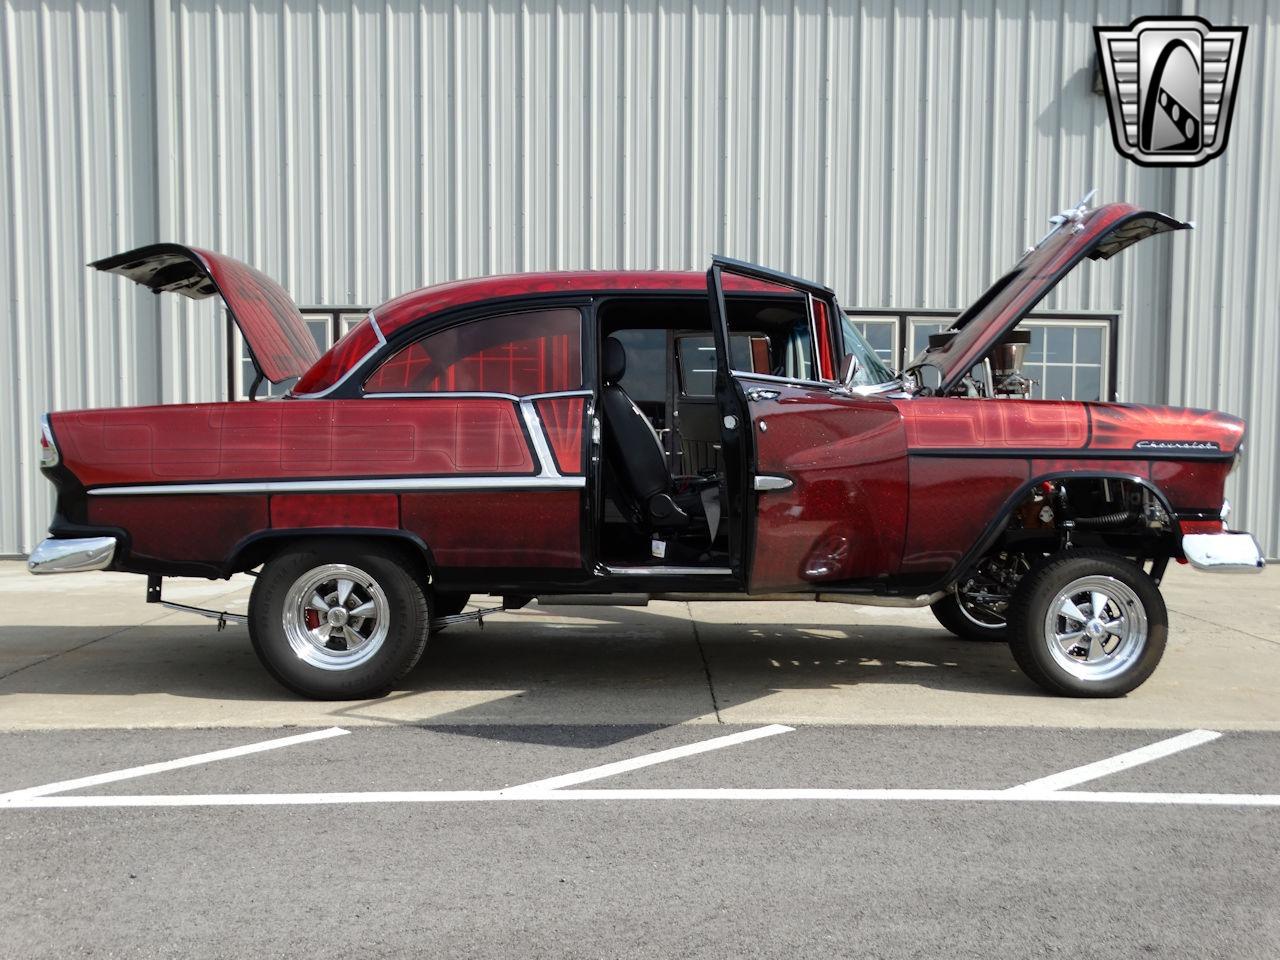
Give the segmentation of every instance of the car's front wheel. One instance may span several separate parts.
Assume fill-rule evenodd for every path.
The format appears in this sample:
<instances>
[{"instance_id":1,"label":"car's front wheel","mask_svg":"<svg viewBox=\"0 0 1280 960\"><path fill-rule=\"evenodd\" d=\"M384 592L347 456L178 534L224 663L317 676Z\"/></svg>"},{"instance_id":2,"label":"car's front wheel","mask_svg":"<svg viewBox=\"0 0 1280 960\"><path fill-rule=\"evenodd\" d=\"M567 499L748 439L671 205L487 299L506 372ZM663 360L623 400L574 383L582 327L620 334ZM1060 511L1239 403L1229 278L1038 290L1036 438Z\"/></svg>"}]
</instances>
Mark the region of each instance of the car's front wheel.
<instances>
[{"instance_id":1,"label":"car's front wheel","mask_svg":"<svg viewBox=\"0 0 1280 960\"><path fill-rule=\"evenodd\" d=\"M411 566L396 550L379 544L335 539L300 543L281 552L265 564L254 585L249 605L249 630L254 649L266 669L284 686L305 696L323 700L366 699L383 695L418 662L424 649L429 621L428 599Z\"/></svg>"},{"instance_id":2,"label":"car's front wheel","mask_svg":"<svg viewBox=\"0 0 1280 960\"><path fill-rule=\"evenodd\" d=\"M1119 697L1135 689L1153 673L1163 654L1167 636L1167 611L1158 587L1146 573L1122 556L1100 551L1071 550L1038 566L1019 585L1010 608L1009 643L1016 661L1029 677L1050 692L1073 697Z\"/></svg>"}]
</instances>

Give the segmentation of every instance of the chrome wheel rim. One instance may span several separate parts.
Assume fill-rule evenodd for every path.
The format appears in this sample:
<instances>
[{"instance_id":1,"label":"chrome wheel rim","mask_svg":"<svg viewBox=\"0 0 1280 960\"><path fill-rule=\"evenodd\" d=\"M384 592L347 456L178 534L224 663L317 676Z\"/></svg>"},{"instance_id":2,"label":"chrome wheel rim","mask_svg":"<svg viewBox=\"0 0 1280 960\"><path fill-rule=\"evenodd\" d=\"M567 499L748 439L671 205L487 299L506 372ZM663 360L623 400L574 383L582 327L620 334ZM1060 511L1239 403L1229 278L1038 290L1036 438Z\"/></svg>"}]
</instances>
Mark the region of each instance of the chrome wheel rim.
<instances>
[{"instance_id":1,"label":"chrome wheel rim","mask_svg":"<svg viewBox=\"0 0 1280 960\"><path fill-rule=\"evenodd\" d=\"M290 646L299 659L320 669L340 671L352 669L369 661L385 642L389 626L390 608L386 594L374 578L360 568L344 564L324 564L302 574L287 591L283 611L283 629Z\"/></svg>"},{"instance_id":2,"label":"chrome wheel rim","mask_svg":"<svg viewBox=\"0 0 1280 960\"><path fill-rule=\"evenodd\" d=\"M1049 604L1044 623L1045 642L1054 661L1075 678L1091 682L1104 681L1122 674L1136 662L1145 648L1148 629L1144 606L1134 590L1120 580L1107 576L1090 576L1074 580L1058 592Z\"/></svg>"},{"instance_id":3,"label":"chrome wheel rim","mask_svg":"<svg viewBox=\"0 0 1280 960\"><path fill-rule=\"evenodd\" d=\"M956 596L957 606L964 617L981 629L994 631L1004 629L1007 625L1007 620L991 610L979 606L969 599L962 593L958 592Z\"/></svg>"}]
</instances>

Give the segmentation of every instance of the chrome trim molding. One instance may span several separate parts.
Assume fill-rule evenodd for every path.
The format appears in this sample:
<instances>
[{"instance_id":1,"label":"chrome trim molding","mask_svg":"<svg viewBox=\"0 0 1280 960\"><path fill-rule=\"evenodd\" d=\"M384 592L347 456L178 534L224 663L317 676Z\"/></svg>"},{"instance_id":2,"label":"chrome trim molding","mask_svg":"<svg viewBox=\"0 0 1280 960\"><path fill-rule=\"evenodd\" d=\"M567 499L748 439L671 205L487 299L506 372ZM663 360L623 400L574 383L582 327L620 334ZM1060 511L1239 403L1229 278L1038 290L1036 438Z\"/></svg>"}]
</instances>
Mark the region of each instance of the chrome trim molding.
<instances>
[{"instance_id":1,"label":"chrome trim molding","mask_svg":"<svg viewBox=\"0 0 1280 960\"><path fill-rule=\"evenodd\" d=\"M540 464L539 478L556 478L560 477L539 416L536 409L534 401L530 399L521 399L519 403L519 408L529 433L532 444Z\"/></svg>"},{"instance_id":2,"label":"chrome trim molding","mask_svg":"<svg viewBox=\"0 0 1280 960\"><path fill-rule=\"evenodd\" d=\"M513 402L578 396L589 397L593 395L592 391L585 389L569 390L521 395L492 391L424 391L416 392L408 391L362 394L362 399L416 398L421 399L476 398L498 399Z\"/></svg>"},{"instance_id":3,"label":"chrome trim molding","mask_svg":"<svg viewBox=\"0 0 1280 960\"><path fill-rule=\"evenodd\" d=\"M928 606L946 596L945 591L936 591L932 593L913 596L891 596L851 593L847 594L819 593L815 596L818 602L844 603L849 605L897 608L915 608Z\"/></svg>"},{"instance_id":4,"label":"chrome trim molding","mask_svg":"<svg viewBox=\"0 0 1280 960\"><path fill-rule=\"evenodd\" d=\"M818 388L830 392L835 385L831 382L809 380L796 377L787 377L749 371L742 371L731 368L730 372L731 376L751 379L802 387Z\"/></svg>"},{"instance_id":5,"label":"chrome trim molding","mask_svg":"<svg viewBox=\"0 0 1280 960\"><path fill-rule=\"evenodd\" d=\"M417 477L362 479L251 481L164 484L100 487L87 491L92 496L134 496L139 495L304 493L370 491L388 492L413 491L524 489L563 489L584 487L586 482L583 476L553 476L492 476Z\"/></svg>"},{"instance_id":6,"label":"chrome trim molding","mask_svg":"<svg viewBox=\"0 0 1280 960\"><path fill-rule=\"evenodd\" d=\"M113 561L118 539L111 537L94 537L90 538L66 539L48 538L40 542L29 556L27 562L28 570L34 574L72 573L104 569Z\"/></svg>"},{"instance_id":7,"label":"chrome trim molding","mask_svg":"<svg viewBox=\"0 0 1280 960\"><path fill-rule=\"evenodd\" d=\"M381 400L386 399L494 399L517 403L522 399L515 395L506 393L485 391L426 391L418 392L404 391L402 392L386 392L362 393L361 399Z\"/></svg>"},{"instance_id":8,"label":"chrome trim molding","mask_svg":"<svg viewBox=\"0 0 1280 960\"><path fill-rule=\"evenodd\" d=\"M1251 534L1240 532L1226 532L1206 534L1187 534L1182 537L1183 552L1189 562L1198 569L1216 572L1259 572L1266 566L1258 544Z\"/></svg>"},{"instance_id":9,"label":"chrome trim molding","mask_svg":"<svg viewBox=\"0 0 1280 960\"><path fill-rule=\"evenodd\" d=\"M376 319L374 312L370 311L367 316L378 342L358 360L350 366L346 372L333 384L324 390L305 394L291 392L286 395L296 399L321 399L336 390L341 386L370 359L388 343Z\"/></svg>"},{"instance_id":10,"label":"chrome trim molding","mask_svg":"<svg viewBox=\"0 0 1280 960\"><path fill-rule=\"evenodd\" d=\"M730 568L707 567L669 566L633 566L615 567L605 566L605 573L609 575L626 576L694 576L698 575L713 576L731 576L733 572Z\"/></svg>"},{"instance_id":11,"label":"chrome trim molding","mask_svg":"<svg viewBox=\"0 0 1280 960\"><path fill-rule=\"evenodd\" d=\"M787 476L770 474L757 474L754 479L754 489L759 492L785 490L794 486L794 481Z\"/></svg>"}]
</instances>

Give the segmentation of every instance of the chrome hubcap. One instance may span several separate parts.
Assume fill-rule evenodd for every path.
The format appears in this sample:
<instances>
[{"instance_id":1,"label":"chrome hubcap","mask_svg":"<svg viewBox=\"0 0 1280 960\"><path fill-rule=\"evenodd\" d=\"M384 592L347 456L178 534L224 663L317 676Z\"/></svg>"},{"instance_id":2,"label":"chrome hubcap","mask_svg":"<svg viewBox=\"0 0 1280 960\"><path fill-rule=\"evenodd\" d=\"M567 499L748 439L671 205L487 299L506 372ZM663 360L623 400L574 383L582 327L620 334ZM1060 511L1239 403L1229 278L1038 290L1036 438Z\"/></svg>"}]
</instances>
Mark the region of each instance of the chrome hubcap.
<instances>
[{"instance_id":1,"label":"chrome hubcap","mask_svg":"<svg viewBox=\"0 0 1280 960\"><path fill-rule=\"evenodd\" d=\"M1129 586L1110 576L1092 576L1077 579L1058 592L1049 605L1044 624L1045 641L1052 658L1069 673L1084 681L1103 681L1123 673L1140 657L1146 645L1147 621L1141 600Z\"/></svg>"},{"instance_id":2,"label":"chrome hubcap","mask_svg":"<svg viewBox=\"0 0 1280 960\"><path fill-rule=\"evenodd\" d=\"M348 670L366 662L377 653L387 637L390 608L385 592L369 574L359 568L344 564L326 564L314 568L301 575L287 591L283 613L283 626L286 638L299 659L319 668L330 670Z\"/></svg>"}]
</instances>

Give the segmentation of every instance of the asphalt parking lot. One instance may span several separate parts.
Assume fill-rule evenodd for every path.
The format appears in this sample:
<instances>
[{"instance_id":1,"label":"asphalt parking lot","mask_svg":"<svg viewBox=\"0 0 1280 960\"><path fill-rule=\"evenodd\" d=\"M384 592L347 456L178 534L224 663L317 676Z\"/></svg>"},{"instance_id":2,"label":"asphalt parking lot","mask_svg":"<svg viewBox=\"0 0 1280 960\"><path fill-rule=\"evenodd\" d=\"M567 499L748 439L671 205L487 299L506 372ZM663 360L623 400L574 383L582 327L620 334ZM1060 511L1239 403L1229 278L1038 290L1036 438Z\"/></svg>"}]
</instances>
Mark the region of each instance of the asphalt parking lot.
<instances>
[{"instance_id":1,"label":"asphalt parking lot","mask_svg":"<svg viewBox=\"0 0 1280 960\"><path fill-rule=\"evenodd\" d=\"M537 608L444 632L402 689L380 702L337 704L301 702L275 687L256 664L243 630L144 605L141 580L100 574L37 580L7 563L0 567L0 726L0 845L6 865L0 956L523 956L1276 957L1280 930L1280 576L1219 578L1175 570L1167 585L1172 635L1165 661L1149 683L1122 701L1070 701L1046 697L1020 675L1004 648L949 640L927 613L809 604L655 604L645 608ZM166 597L242 610L245 585L174 582Z\"/></svg>"}]
</instances>

